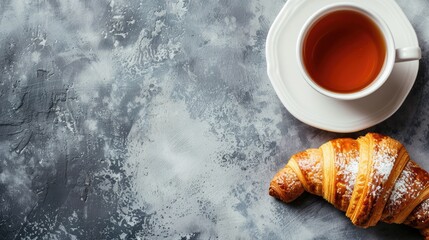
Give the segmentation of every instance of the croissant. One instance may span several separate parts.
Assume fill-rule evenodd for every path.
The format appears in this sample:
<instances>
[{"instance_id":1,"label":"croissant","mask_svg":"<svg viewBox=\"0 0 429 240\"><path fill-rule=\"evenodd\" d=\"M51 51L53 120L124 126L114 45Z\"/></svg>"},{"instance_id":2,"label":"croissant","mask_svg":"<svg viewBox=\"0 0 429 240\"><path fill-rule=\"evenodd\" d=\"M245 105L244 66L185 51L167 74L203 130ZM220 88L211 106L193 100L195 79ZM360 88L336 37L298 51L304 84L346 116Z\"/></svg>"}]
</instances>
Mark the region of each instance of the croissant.
<instances>
[{"instance_id":1,"label":"croissant","mask_svg":"<svg viewBox=\"0 0 429 240\"><path fill-rule=\"evenodd\" d=\"M277 173L270 183L269 194L278 199L287 203L296 199L305 191L322 197L339 209L344 212L354 225L366 228L375 225L380 221L388 223L404 224L419 229L425 239L429 240L429 174L411 159L404 146L400 142L384 135L373 133L369 133L357 139L343 138L332 140L324 144L317 149L308 149L292 156L286 166Z\"/></svg>"}]
</instances>

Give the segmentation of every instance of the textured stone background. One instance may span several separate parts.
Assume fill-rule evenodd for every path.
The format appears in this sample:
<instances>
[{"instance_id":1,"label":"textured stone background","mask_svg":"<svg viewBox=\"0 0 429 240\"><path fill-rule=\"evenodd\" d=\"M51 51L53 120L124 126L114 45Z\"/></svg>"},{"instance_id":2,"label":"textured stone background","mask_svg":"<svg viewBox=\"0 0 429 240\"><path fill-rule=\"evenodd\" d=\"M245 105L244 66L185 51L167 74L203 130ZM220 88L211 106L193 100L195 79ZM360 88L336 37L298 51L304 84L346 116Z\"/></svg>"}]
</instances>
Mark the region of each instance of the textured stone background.
<instances>
[{"instance_id":1,"label":"textured stone background","mask_svg":"<svg viewBox=\"0 0 429 240\"><path fill-rule=\"evenodd\" d=\"M285 0L221 0L215 1L181 0L82 1L74 0L0 0L0 239L326 239L420 239L417 231L403 226L382 224L367 230L355 228L345 216L320 198L306 195L292 205L282 204L267 195L268 184L274 173L285 164L290 155L309 147L316 147L330 138L345 136L356 137L372 130L390 135L405 143L414 160L429 170L429 92L428 77L429 2L425 0L397 0L416 30L423 52L419 74L411 93L399 111L386 121L370 129L354 134L335 134L316 129L301 123L287 112L278 99L267 77L264 51L266 34Z\"/></svg>"}]
</instances>

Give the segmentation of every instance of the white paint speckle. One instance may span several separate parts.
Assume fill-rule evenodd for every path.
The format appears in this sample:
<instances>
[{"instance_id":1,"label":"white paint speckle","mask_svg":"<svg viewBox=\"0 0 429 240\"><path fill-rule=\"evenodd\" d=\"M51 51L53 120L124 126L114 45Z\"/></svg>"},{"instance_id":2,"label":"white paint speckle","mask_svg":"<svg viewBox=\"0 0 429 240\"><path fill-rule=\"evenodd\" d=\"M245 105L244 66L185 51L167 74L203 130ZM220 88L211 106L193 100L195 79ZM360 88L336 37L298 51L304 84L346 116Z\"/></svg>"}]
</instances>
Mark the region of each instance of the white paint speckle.
<instances>
[{"instance_id":1,"label":"white paint speckle","mask_svg":"<svg viewBox=\"0 0 429 240\"><path fill-rule=\"evenodd\" d=\"M172 14L175 14L181 20L188 11L188 9L186 5L185 0L177 0L177 2L172 2L171 5L171 10Z\"/></svg>"},{"instance_id":2,"label":"white paint speckle","mask_svg":"<svg viewBox=\"0 0 429 240\"><path fill-rule=\"evenodd\" d=\"M41 56L40 52L36 51L34 52L32 52L31 57L32 62L37 63L40 61L40 56Z\"/></svg>"},{"instance_id":3,"label":"white paint speckle","mask_svg":"<svg viewBox=\"0 0 429 240\"><path fill-rule=\"evenodd\" d=\"M97 125L97 121L93 119L89 119L85 120L85 125L89 131L94 132L96 132L98 129Z\"/></svg>"}]
</instances>

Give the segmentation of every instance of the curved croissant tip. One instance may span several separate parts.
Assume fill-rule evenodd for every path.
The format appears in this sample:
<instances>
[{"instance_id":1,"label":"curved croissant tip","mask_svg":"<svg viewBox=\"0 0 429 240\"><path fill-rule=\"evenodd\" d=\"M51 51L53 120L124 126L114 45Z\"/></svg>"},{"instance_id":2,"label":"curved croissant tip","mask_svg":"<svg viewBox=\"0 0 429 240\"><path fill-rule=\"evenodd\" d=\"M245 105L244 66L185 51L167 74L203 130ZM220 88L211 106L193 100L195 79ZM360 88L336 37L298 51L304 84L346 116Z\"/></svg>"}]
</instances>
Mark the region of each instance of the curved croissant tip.
<instances>
[{"instance_id":1,"label":"curved croissant tip","mask_svg":"<svg viewBox=\"0 0 429 240\"><path fill-rule=\"evenodd\" d=\"M295 196L288 194L279 187L276 183L272 183L269 188L269 195L273 197L286 203L289 203L296 199L300 194L296 196Z\"/></svg>"},{"instance_id":2,"label":"curved croissant tip","mask_svg":"<svg viewBox=\"0 0 429 240\"><path fill-rule=\"evenodd\" d=\"M304 192L304 188L302 184L295 173L290 167L286 166L286 167L279 171L270 182L269 191L269 195L270 195L282 201L287 203L291 202L300 196Z\"/></svg>"},{"instance_id":3,"label":"curved croissant tip","mask_svg":"<svg viewBox=\"0 0 429 240\"><path fill-rule=\"evenodd\" d=\"M278 191L277 189L276 191L276 186L273 186L273 183L271 183L269 189L269 195L277 199L284 201L283 197L281 195Z\"/></svg>"},{"instance_id":4,"label":"curved croissant tip","mask_svg":"<svg viewBox=\"0 0 429 240\"><path fill-rule=\"evenodd\" d=\"M272 186L270 186L269 189L269 195L273 197L277 197L276 198L278 197L276 193L276 192Z\"/></svg>"}]
</instances>

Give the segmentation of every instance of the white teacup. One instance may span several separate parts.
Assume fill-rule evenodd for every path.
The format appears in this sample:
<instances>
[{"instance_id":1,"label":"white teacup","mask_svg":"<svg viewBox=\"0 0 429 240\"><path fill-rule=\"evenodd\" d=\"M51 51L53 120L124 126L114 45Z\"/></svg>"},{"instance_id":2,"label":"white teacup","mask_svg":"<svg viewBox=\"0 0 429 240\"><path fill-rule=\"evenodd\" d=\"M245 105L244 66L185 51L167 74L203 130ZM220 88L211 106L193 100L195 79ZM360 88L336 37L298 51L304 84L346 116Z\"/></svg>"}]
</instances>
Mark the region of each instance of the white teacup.
<instances>
[{"instance_id":1,"label":"white teacup","mask_svg":"<svg viewBox=\"0 0 429 240\"><path fill-rule=\"evenodd\" d=\"M417 60L421 58L421 51L419 47L412 46L403 48L396 48L392 34L386 23L376 14L355 3L339 3L324 7L312 15L303 26L298 37L297 48L297 58L302 75L308 84L320 93L333 98L343 100L350 100L362 98L372 93L381 87L389 77L396 62L409 61ZM384 42L385 52L384 62L370 83L363 88L347 92L334 91L325 87L318 83L317 79L313 79L306 66L303 55L304 41L314 25L329 14L339 11L345 11L343 10L357 12L369 18L381 33Z\"/></svg>"}]
</instances>

